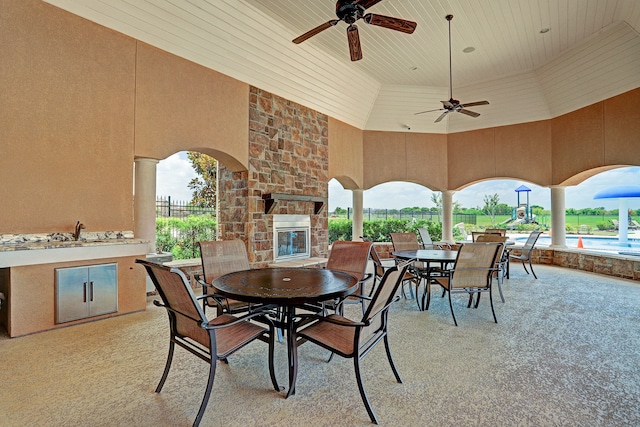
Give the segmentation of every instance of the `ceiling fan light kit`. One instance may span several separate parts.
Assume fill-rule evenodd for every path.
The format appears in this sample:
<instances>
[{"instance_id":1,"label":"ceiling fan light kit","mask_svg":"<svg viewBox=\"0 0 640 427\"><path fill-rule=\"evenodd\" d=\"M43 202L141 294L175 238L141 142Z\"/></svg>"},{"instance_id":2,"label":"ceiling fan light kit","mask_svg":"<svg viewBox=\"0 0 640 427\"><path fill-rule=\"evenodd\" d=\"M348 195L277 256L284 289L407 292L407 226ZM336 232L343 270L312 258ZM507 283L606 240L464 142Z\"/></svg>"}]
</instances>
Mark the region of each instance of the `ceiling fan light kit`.
<instances>
[{"instance_id":1,"label":"ceiling fan light kit","mask_svg":"<svg viewBox=\"0 0 640 427\"><path fill-rule=\"evenodd\" d=\"M338 0L336 3L336 15L339 19L334 19L324 23L312 29L293 40L293 43L298 44L337 24L342 21L348 24L347 31L347 36L350 55L352 61L357 61L363 58L358 28L355 22L361 19L367 24L386 28L409 34L413 33L418 23L398 18L370 13L365 14L365 10L383 0Z\"/></svg>"}]
</instances>

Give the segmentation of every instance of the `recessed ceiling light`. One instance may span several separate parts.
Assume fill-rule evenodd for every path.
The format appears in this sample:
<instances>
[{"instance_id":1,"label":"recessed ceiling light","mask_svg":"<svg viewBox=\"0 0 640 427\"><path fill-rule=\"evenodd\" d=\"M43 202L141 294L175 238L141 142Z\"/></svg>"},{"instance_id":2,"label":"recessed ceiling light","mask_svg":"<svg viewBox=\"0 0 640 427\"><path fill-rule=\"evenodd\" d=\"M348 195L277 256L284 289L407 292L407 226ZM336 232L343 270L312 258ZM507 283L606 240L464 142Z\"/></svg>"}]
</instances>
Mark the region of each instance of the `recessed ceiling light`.
<instances>
[{"instance_id":1,"label":"recessed ceiling light","mask_svg":"<svg viewBox=\"0 0 640 427\"><path fill-rule=\"evenodd\" d=\"M546 27L544 28L542 28L539 32L542 34L546 33L550 31L550 28Z\"/></svg>"},{"instance_id":2,"label":"recessed ceiling light","mask_svg":"<svg viewBox=\"0 0 640 427\"><path fill-rule=\"evenodd\" d=\"M475 47L471 46L464 48L463 51L465 53L470 53L474 51L475 51Z\"/></svg>"}]
</instances>

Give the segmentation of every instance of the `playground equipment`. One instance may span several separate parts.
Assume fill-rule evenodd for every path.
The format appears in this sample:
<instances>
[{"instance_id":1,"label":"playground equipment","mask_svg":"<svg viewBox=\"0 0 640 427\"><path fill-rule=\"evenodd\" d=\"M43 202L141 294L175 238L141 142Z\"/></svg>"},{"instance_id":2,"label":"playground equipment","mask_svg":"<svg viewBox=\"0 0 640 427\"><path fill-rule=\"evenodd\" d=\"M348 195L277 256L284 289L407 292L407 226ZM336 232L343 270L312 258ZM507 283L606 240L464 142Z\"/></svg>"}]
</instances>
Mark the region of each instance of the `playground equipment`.
<instances>
[{"instance_id":1,"label":"playground equipment","mask_svg":"<svg viewBox=\"0 0 640 427\"><path fill-rule=\"evenodd\" d=\"M515 189L517 193L517 207L513 209L511 218L504 221L500 224L508 226L506 228L515 228L519 224L525 224L529 223L534 224L538 224L535 220L535 216L532 212L529 202L529 192L531 192L531 189L523 185L522 185ZM521 203L520 198L520 192L526 192L526 203Z\"/></svg>"}]
</instances>

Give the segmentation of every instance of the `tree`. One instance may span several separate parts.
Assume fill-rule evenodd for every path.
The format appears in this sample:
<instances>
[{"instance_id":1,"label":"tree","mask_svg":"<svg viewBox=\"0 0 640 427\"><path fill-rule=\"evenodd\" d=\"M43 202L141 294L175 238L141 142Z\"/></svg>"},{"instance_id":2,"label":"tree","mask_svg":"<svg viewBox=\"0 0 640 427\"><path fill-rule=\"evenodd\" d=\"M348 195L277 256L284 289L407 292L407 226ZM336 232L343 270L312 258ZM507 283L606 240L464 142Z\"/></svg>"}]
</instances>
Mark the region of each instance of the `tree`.
<instances>
[{"instance_id":1,"label":"tree","mask_svg":"<svg viewBox=\"0 0 640 427\"><path fill-rule=\"evenodd\" d=\"M443 203L442 198L442 193L437 193L433 192L431 196L431 200L439 214L442 214ZM452 211L453 213L460 212L462 209L459 203L460 202L453 201L452 204Z\"/></svg>"},{"instance_id":2,"label":"tree","mask_svg":"<svg viewBox=\"0 0 640 427\"><path fill-rule=\"evenodd\" d=\"M483 210L485 213L491 217L491 222L493 227L495 227L495 217L498 205L499 205L499 196L496 192L493 196L487 195L484 196L484 202L485 204Z\"/></svg>"},{"instance_id":3,"label":"tree","mask_svg":"<svg viewBox=\"0 0 640 427\"><path fill-rule=\"evenodd\" d=\"M336 207L334 210L334 214L337 216L346 216L347 212L347 210L343 208L339 207Z\"/></svg>"},{"instance_id":4,"label":"tree","mask_svg":"<svg viewBox=\"0 0 640 427\"><path fill-rule=\"evenodd\" d=\"M188 183L188 188L193 191L192 196L191 204L200 207L205 207L216 208L217 176L217 162L214 158L202 153L189 151L187 155L197 176Z\"/></svg>"}]
</instances>

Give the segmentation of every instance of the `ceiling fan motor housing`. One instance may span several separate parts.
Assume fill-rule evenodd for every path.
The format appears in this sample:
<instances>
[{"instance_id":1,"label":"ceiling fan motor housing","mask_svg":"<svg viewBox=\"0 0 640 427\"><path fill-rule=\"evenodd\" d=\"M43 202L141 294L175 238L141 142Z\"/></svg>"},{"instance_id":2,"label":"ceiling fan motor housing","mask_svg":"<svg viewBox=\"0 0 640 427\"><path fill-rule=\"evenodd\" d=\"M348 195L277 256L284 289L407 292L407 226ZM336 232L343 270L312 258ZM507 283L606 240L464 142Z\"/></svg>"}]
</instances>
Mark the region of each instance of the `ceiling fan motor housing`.
<instances>
[{"instance_id":1,"label":"ceiling fan motor housing","mask_svg":"<svg viewBox=\"0 0 640 427\"><path fill-rule=\"evenodd\" d=\"M336 14L339 19L342 20L348 24L352 24L359 19L363 17L365 9L364 7L358 4L355 4L355 0L338 0L336 4Z\"/></svg>"}]
</instances>

